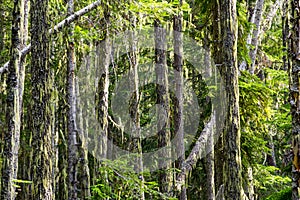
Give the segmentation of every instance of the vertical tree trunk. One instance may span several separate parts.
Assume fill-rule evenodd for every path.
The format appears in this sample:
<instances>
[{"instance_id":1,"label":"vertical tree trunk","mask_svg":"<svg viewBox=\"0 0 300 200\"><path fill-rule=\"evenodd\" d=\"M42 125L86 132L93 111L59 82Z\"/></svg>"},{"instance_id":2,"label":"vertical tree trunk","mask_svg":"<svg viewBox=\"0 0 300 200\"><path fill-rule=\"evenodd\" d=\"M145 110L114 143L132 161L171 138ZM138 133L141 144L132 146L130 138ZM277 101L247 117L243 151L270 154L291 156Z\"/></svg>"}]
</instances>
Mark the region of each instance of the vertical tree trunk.
<instances>
[{"instance_id":1,"label":"vertical tree trunk","mask_svg":"<svg viewBox=\"0 0 300 200\"><path fill-rule=\"evenodd\" d=\"M157 19L154 23L155 29L155 58L156 68L155 66L156 74L156 86L157 98L156 102L157 110L156 108L157 116L157 124L158 144L158 148L166 148L170 143L169 120L169 115L170 111L169 106L168 79L167 75L168 71L166 61L166 32ZM160 160L158 161L159 175L159 181L160 191L166 194L170 193L171 181L171 174L167 170L170 166L171 163L167 161L171 158L171 153L170 149L164 149L159 156Z\"/></svg>"},{"instance_id":2,"label":"vertical tree trunk","mask_svg":"<svg viewBox=\"0 0 300 200\"><path fill-rule=\"evenodd\" d=\"M255 26L254 30L249 33L252 34L251 41L249 44L251 44L252 47L251 48L249 54L251 60L251 64L249 69L249 73L254 74L255 68L255 64L256 54L258 47L258 38L260 33L262 17L264 2L264 0L257 0L255 7L254 14L253 13L254 18L253 22L255 25ZM252 20L251 21L252 23ZM248 41L247 42L248 44Z\"/></svg>"},{"instance_id":3,"label":"vertical tree trunk","mask_svg":"<svg viewBox=\"0 0 300 200\"><path fill-rule=\"evenodd\" d=\"M68 200L76 200L78 195L77 196L78 191L77 186L78 185L77 174L78 151L77 144L78 141L77 136L76 110L76 105L75 82L75 70L76 64L73 34L74 30L74 23L68 29L68 66L67 87L68 109L68 118L67 122L68 126ZM74 0L68 0L68 17L74 13Z\"/></svg>"},{"instance_id":4,"label":"vertical tree trunk","mask_svg":"<svg viewBox=\"0 0 300 200\"><path fill-rule=\"evenodd\" d=\"M210 131L206 145L206 150L208 153L206 156L205 161L207 172L206 184L207 186L207 199L210 200L214 200L215 198L215 174L214 169L215 171L214 162L214 133ZM204 58L205 74L204 73L205 78L211 78L212 76L211 61L211 57L209 39L209 33L207 29L205 31L204 45L203 45L205 50L204 54Z\"/></svg>"},{"instance_id":5,"label":"vertical tree trunk","mask_svg":"<svg viewBox=\"0 0 300 200\"><path fill-rule=\"evenodd\" d=\"M139 84L138 63L138 43L136 38L137 34L134 30L130 35L131 46L130 53L130 71L131 76L133 79L133 85L131 86L134 92L134 97L133 101L134 101L131 112L131 116L133 121L133 126L134 138L132 134L133 140L133 145L134 149L137 153L137 155L134 166L135 166L135 171L138 171L140 174L141 183L140 188L140 192L139 190L141 200L145 200L144 190L143 189L144 185L143 180L144 182L144 178L142 174L143 172L143 165L142 138L141 133L140 118L140 114L139 105L140 99ZM137 24L137 20L136 17L133 17L132 22L134 25L135 28Z\"/></svg>"},{"instance_id":6,"label":"vertical tree trunk","mask_svg":"<svg viewBox=\"0 0 300 200\"><path fill-rule=\"evenodd\" d=\"M224 157L224 144L223 129L220 129L218 125L219 130L220 134L218 138L214 147L214 154L215 176L215 191L220 194L221 190L223 187L223 179ZM222 35L222 31L220 27L220 11L220 5L218 0L214 0L213 25L213 30L212 32L214 43L212 50L213 50L213 54L214 62L219 65L222 63L221 48L222 41L221 37ZM219 121L223 120L223 114L219 112L222 109L216 109L216 121Z\"/></svg>"},{"instance_id":7,"label":"vertical tree trunk","mask_svg":"<svg viewBox=\"0 0 300 200\"><path fill-rule=\"evenodd\" d=\"M21 117L20 114L20 97L19 93L20 81L20 76L21 54L20 52L21 48L23 25L22 15L23 10L22 6L24 6L22 0L16 0L14 2L11 44L10 53L11 58L8 69L9 71L8 76L8 80L7 85L8 85L6 121L7 123L7 131L6 131L3 154L2 182L1 199L9 199L7 200L15 199L16 195L14 183L13 181L17 179L18 161L18 156L20 136Z\"/></svg>"},{"instance_id":8,"label":"vertical tree trunk","mask_svg":"<svg viewBox=\"0 0 300 200\"><path fill-rule=\"evenodd\" d=\"M20 99L19 97L20 102L19 111L22 122L21 123L21 131L22 133L20 142L19 159L20 157L19 162L20 170L18 170L19 175L20 179L25 180L31 180L30 177L30 167L31 169L30 159L31 151L26 148L30 144L31 132L25 130L28 124L25 117L23 113L23 101L25 78L25 71L26 57L21 57L20 68L20 76L19 93ZM21 42L22 46L26 46L28 42L28 30L29 8L29 0L26 0L22 1L24 5L20 6L23 8L23 14L22 18L23 22L22 41ZM18 199L28 199L29 197L29 187L31 187L27 184L28 185L23 185L22 189L18 193Z\"/></svg>"},{"instance_id":9,"label":"vertical tree trunk","mask_svg":"<svg viewBox=\"0 0 300 200\"><path fill-rule=\"evenodd\" d=\"M80 192L80 196L78 196L82 199L89 198L91 197L90 190L90 175L88 163L88 147L87 143L88 139L88 135L86 131L85 132L84 127L83 123L84 123L82 107L81 105L79 86L77 78L75 81L76 85L76 94L77 98L76 100L78 116L78 125L81 142L81 146L79 148L79 157L80 161L78 165L79 165L79 172L78 176L81 181L79 186Z\"/></svg>"},{"instance_id":10,"label":"vertical tree trunk","mask_svg":"<svg viewBox=\"0 0 300 200\"><path fill-rule=\"evenodd\" d=\"M177 154L178 169L184 170L183 166L185 159L184 135L183 112L183 75L182 71L183 65L183 56L182 23L182 12L181 12L174 16L173 20L174 40L174 61L175 93L176 96L174 108L175 106L175 114L174 118L175 124L175 135L178 135L178 143L176 148ZM186 200L187 198L185 183L185 178L186 180L185 174L180 181L182 182L179 197L180 200ZM182 0L180 0L180 8L182 5Z\"/></svg>"},{"instance_id":11,"label":"vertical tree trunk","mask_svg":"<svg viewBox=\"0 0 300 200\"><path fill-rule=\"evenodd\" d=\"M31 128L33 137L32 143L33 153L32 175L33 185L32 195L35 200L53 200L52 175L52 142L51 138L52 134L51 132L52 114L50 103L51 99L51 90L52 86L51 79L51 73L48 62L49 56L49 43L48 20L48 15L47 11L48 5L48 0L33 0L31 3L31 37L32 41L31 43L32 47L31 74L31 78L33 106L31 111L31 115L33 119Z\"/></svg>"},{"instance_id":12,"label":"vertical tree trunk","mask_svg":"<svg viewBox=\"0 0 300 200\"><path fill-rule=\"evenodd\" d=\"M300 18L299 20L300 12L300 0L292 0L291 3L292 12L291 15L291 25L290 48L290 52L292 65L290 70L289 68L290 82L290 100L292 120L292 125L293 147L293 160L292 183L292 199L295 200L300 198L300 193L299 195L300 187L299 183L300 181L300 171L299 173L300 167L300 117L299 113L300 107L300 81L299 77L300 67Z\"/></svg>"},{"instance_id":13,"label":"vertical tree trunk","mask_svg":"<svg viewBox=\"0 0 300 200\"><path fill-rule=\"evenodd\" d=\"M207 199L210 200L214 200L215 198L215 187L214 174L215 176L214 169L214 150L213 148L214 144L214 140L213 133L211 132L207 143L206 150L209 152L206 157L206 161L207 175L206 186L207 184Z\"/></svg>"},{"instance_id":14,"label":"vertical tree trunk","mask_svg":"<svg viewBox=\"0 0 300 200\"><path fill-rule=\"evenodd\" d=\"M221 61L219 68L226 92L226 101L228 106L225 118L224 139L224 169L223 173L224 183L224 195L225 199L239 200L243 198L242 180L241 173L242 168L241 163L240 140L240 127L239 104L238 72L237 61L237 27L236 4L236 0L219 0L220 10L220 28L222 32Z\"/></svg>"}]
</instances>

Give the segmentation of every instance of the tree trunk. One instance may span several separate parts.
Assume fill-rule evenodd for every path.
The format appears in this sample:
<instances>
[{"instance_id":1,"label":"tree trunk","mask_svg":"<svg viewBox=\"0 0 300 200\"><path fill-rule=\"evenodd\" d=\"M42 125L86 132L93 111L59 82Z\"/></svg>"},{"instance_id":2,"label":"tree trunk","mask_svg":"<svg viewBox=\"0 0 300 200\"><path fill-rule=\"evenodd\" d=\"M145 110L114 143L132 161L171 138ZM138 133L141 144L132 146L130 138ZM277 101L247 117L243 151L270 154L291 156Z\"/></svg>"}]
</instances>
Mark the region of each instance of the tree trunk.
<instances>
[{"instance_id":1,"label":"tree trunk","mask_svg":"<svg viewBox=\"0 0 300 200\"><path fill-rule=\"evenodd\" d=\"M183 104L183 75L182 71L183 65L183 42L182 37L183 39L182 32L182 12L181 12L174 16L173 20L174 42L174 63L175 91L175 95L176 95L174 108L175 110L174 123L175 121L175 135L178 135L178 141L176 146L177 156L177 167L183 175L179 181L181 186L179 193L179 200L186 200L187 198L185 183L185 179L186 179L184 167L185 155L184 137ZM182 5L182 0L180 0L180 8Z\"/></svg>"},{"instance_id":2,"label":"tree trunk","mask_svg":"<svg viewBox=\"0 0 300 200\"><path fill-rule=\"evenodd\" d=\"M300 64L300 21L299 17L300 13L300 0L292 0L291 3L292 12L291 15L291 19L292 25L291 23L290 50L289 50L291 57L290 57L292 64L291 69L289 69L290 81L290 101L292 120L292 126L293 148L293 159L292 182L292 199L295 200L300 198L300 184L299 186L300 178L300 171L299 173L300 167L300 117L299 113L300 107L300 90L299 92L300 84L299 80Z\"/></svg>"},{"instance_id":3,"label":"tree trunk","mask_svg":"<svg viewBox=\"0 0 300 200\"><path fill-rule=\"evenodd\" d=\"M11 56L10 63L8 67L9 72L7 85L8 85L6 121L7 123L7 131L4 140L3 158L2 179L1 198L10 200L16 198L15 185L14 180L17 179L18 161L18 156L20 137L21 116L20 115L20 97L19 93L20 81L20 75L21 55L20 51L21 47L23 27L23 22L22 15L24 3L22 0L16 0L14 2L11 44L10 55Z\"/></svg>"},{"instance_id":4,"label":"tree trunk","mask_svg":"<svg viewBox=\"0 0 300 200\"><path fill-rule=\"evenodd\" d=\"M143 162L142 141L140 121L140 104L139 106L140 100L139 84L138 63L138 41L136 40L137 34L135 31L131 32L131 33L129 37L131 42L130 51L130 70L131 78L133 78L133 83L130 87L130 91L134 91L134 95L133 104L131 108L131 116L133 121L133 125L132 130L134 134L135 135L131 135L133 142L132 140L134 150L137 154L134 165L135 171L139 172L141 181L140 189L139 194L140 192L140 198L141 200L145 200L145 196L143 188L144 186L144 178L142 174L143 172ZM137 20L135 16L133 16L132 23L135 28L137 24Z\"/></svg>"},{"instance_id":5,"label":"tree trunk","mask_svg":"<svg viewBox=\"0 0 300 200\"><path fill-rule=\"evenodd\" d=\"M91 195L90 190L90 175L88 161L88 145L87 143L88 139L88 135L84 128L84 124L83 113L81 104L79 86L77 78L75 81L76 85L76 94L77 98L76 100L78 116L78 128L79 128L78 132L81 137L79 149L79 157L80 161L78 164L79 168L78 171L79 175L78 173L79 180L81 180L79 186L80 192L80 196L78 197L82 199L86 198L90 198Z\"/></svg>"},{"instance_id":6,"label":"tree trunk","mask_svg":"<svg viewBox=\"0 0 300 200\"><path fill-rule=\"evenodd\" d=\"M48 15L47 11L48 7L48 0L33 0L31 3L31 29L32 49L31 72L32 98L33 98L31 114L33 118L31 130L33 137L32 143L33 153L32 175L33 187L32 193L33 199L40 200L53 200L52 175L52 152L53 154L52 145L52 130L51 126L52 120L52 114L50 102L51 102L51 92L52 84L50 67L48 63L49 55L49 43L48 20Z\"/></svg>"},{"instance_id":7,"label":"tree trunk","mask_svg":"<svg viewBox=\"0 0 300 200\"><path fill-rule=\"evenodd\" d=\"M216 131L220 132L219 137L218 137L214 147L214 156L215 178L215 191L221 195L220 191L223 191L223 179L224 157L224 147L223 130L220 126L215 126L219 129ZM213 23L214 21L213 26L212 35L214 43L212 49L212 53L214 61L217 65L221 65L222 61L221 50L222 38L221 40L222 33L220 27L220 18L221 20L220 11L220 4L218 0L215 0L214 2ZM216 109L216 122L221 121L223 121L223 114L219 112L223 109ZM222 91L220 90L220 92L224 92Z\"/></svg>"},{"instance_id":8,"label":"tree trunk","mask_svg":"<svg viewBox=\"0 0 300 200\"><path fill-rule=\"evenodd\" d=\"M240 140L240 127L239 104L238 72L237 61L237 27L236 4L236 0L219 0L220 10L220 30L222 31L221 62L219 68L226 92L226 101L228 106L226 115L225 116L224 140L224 169L223 173L224 189L224 195L225 199L239 200L243 198L242 179L241 172L242 168L241 163Z\"/></svg>"},{"instance_id":9,"label":"tree trunk","mask_svg":"<svg viewBox=\"0 0 300 200\"><path fill-rule=\"evenodd\" d=\"M68 65L67 86L68 110L68 118L67 122L68 126L68 200L76 200L78 195L78 191L77 187L78 183L77 176L78 150L77 146L78 142L77 135L76 105L75 80L75 72L76 62L74 46L74 39L72 38L74 33L74 24L71 24L68 30ZM68 9L67 13L69 17L74 13L74 0L68 0Z\"/></svg>"},{"instance_id":10,"label":"tree trunk","mask_svg":"<svg viewBox=\"0 0 300 200\"><path fill-rule=\"evenodd\" d=\"M168 71L166 61L166 32L158 20L155 20L155 57L156 83L156 89L157 97L156 102L157 110L156 108L157 116L157 124L158 144L158 148L166 148L170 143L169 120L169 115L170 111L169 106L168 79L167 75ZM171 186L171 174L167 170L170 166L171 162L165 161L171 159L171 153L170 149L162 149L159 156L160 160L158 162L159 176L158 180L161 192L167 194L170 192Z\"/></svg>"},{"instance_id":11,"label":"tree trunk","mask_svg":"<svg viewBox=\"0 0 300 200\"><path fill-rule=\"evenodd\" d=\"M253 13L254 18L253 22L255 25L255 26L254 30L249 33L254 35L252 37L250 43L252 47L251 48L249 54L251 60L251 64L249 70L250 74L254 74L255 70L255 64L256 54L258 47L258 38L260 33L262 17L264 2L264 0L257 0L255 7L254 14ZM252 23L252 20L251 21ZM248 44L248 41L247 42Z\"/></svg>"}]
</instances>

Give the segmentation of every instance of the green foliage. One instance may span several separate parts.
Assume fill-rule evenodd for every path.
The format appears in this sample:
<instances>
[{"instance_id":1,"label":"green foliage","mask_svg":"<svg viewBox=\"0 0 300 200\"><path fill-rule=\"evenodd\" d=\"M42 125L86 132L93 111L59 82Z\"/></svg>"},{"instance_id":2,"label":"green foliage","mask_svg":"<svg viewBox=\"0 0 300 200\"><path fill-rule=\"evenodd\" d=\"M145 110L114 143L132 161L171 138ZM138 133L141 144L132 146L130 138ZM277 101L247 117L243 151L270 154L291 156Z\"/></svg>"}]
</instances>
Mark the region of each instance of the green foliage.
<instances>
[{"instance_id":1,"label":"green foliage","mask_svg":"<svg viewBox=\"0 0 300 200\"><path fill-rule=\"evenodd\" d=\"M244 1L238 1L237 4L237 10L238 30L238 59L241 60L245 60L248 64L251 63L251 60L249 56L249 47L247 44L247 38L251 29L252 27L253 29L253 24L252 24L248 21L247 10L246 2Z\"/></svg>"},{"instance_id":2,"label":"green foliage","mask_svg":"<svg viewBox=\"0 0 300 200\"><path fill-rule=\"evenodd\" d=\"M147 22L145 23L150 23L152 24L154 19L157 19L164 23L164 18L170 19L174 14L178 13L179 9L179 1L177 0L169 2L167 1L158 1L160 2L153 0L142 0L144 1L132 2L129 6L129 10L134 13L137 13L142 14L147 16ZM184 1L183 2L183 3L181 7L180 6L180 11L187 12L188 14L191 10L189 4Z\"/></svg>"},{"instance_id":3,"label":"green foliage","mask_svg":"<svg viewBox=\"0 0 300 200\"><path fill-rule=\"evenodd\" d=\"M129 166L134 164L133 163L117 160L111 161L107 160L101 163L101 167L99 169L99 176L96 185L92 186L92 199L96 199L95 200L108 198L115 199L125 199L129 200L134 199L139 199L139 192L143 190L147 199L162 199L175 200L176 198L169 197L159 192L159 187L157 182L153 181L143 181L139 178L142 176L146 180L150 179L150 172L145 172L142 174L137 173Z\"/></svg>"},{"instance_id":4,"label":"green foliage","mask_svg":"<svg viewBox=\"0 0 300 200\"><path fill-rule=\"evenodd\" d=\"M267 200L285 200L290 199L292 195L292 191L291 188L288 188L284 189L278 192L273 194L266 198L264 199Z\"/></svg>"},{"instance_id":5,"label":"green foliage","mask_svg":"<svg viewBox=\"0 0 300 200\"><path fill-rule=\"evenodd\" d=\"M258 190L258 195L259 193L260 197L265 197L270 195L271 194L278 192L283 189L288 190L291 183L291 179L289 177L285 176L280 176L280 169L273 166L265 166L257 164L255 168L254 173L255 182L255 186Z\"/></svg>"},{"instance_id":6,"label":"green foliage","mask_svg":"<svg viewBox=\"0 0 300 200\"><path fill-rule=\"evenodd\" d=\"M255 186L258 192L259 197L265 197L289 186L291 181L284 172L284 168L287 168L284 156L289 150L289 133L291 129L288 98L288 79L286 71L267 68L266 67L262 73L265 78L263 82L255 75L251 75L247 72L242 72L239 83L240 93L241 132L242 158L242 163L245 168L250 165L254 168L254 178ZM265 166L257 163L265 163L265 158L266 154L271 154L270 143L271 141L274 146L277 164L277 166L283 166L282 170L272 166ZM273 140L269 141L271 137Z\"/></svg>"},{"instance_id":7,"label":"green foliage","mask_svg":"<svg viewBox=\"0 0 300 200\"><path fill-rule=\"evenodd\" d=\"M267 120L271 117L272 113L272 95L273 91L270 89L256 76L251 75L247 72L242 72L239 80L240 98L241 131L242 137L241 136L242 153L243 165L246 166L250 163L256 162L262 160L262 152L268 152L268 148L266 146L267 142L265 139L268 134L268 127Z\"/></svg>"}]
</instances>

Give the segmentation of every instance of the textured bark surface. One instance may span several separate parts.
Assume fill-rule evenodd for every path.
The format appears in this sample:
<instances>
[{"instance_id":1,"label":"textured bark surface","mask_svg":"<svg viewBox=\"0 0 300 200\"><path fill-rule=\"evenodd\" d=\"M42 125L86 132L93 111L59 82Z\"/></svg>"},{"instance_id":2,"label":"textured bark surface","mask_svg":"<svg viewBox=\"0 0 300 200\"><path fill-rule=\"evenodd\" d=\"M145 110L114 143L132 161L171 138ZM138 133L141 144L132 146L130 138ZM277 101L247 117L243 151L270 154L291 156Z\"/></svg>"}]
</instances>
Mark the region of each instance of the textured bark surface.
<instances>
[{"instance_id":1,"label":"textured bark surface","mask_svg":"<svg viewBox=\"0 0 300 200\"><path fill-rule=\"evenodd\" d=\"M155 55L156 87L156 93L157 97L156 102L157 122L158 146L158 148L163 148L159 155L160 159L158 162L158 166L160 170L159 175L158 181L160 186L160 191L166 194L170 193L171 185L171 174L167 170L170 166L171 163L167 161L171 159L171 151L167 148L170 144L169 119L170 110L169 105L168 80L167 75L168 71L166 61L166 31L157 19L155 22Z\"/></svg>"},{"instance_id":2,"label":"textured bark surface","mask_svg":"<svg viewBox=\"0 0 300 200\"><path fill-rule=\"evenodd\" d=\"M7 110L6 114L7 126L7 130L4 139L3 159L2 178L1 199L5 199L10 200L16 198L15 186L14 180L17 179L18 161L18 156L20 136L20 126L21 122L20 109L20 97L19 93L20 81L20 74L21 56L20 49L22 37L23 25L22 17L24 2L21 0L15 0L14 3L13 15L12 32L12 36L10 54L11 57L9 66L8 67L9 70L7 84Z\"/></svg>"},{"instance_id":3,"label":"textured bark surface","mask_svg":"<svg viewBox=\"0 0 300 200\"><path fill-rule=\"evenodd\" d=\"M236 4L236 0L219 0L220 10L220 29L223 31L222 38L221 54L222 58L219 68L226 92L227 112L225 117L224 140L224 169L223 173L224 189L224 198L226 199L238 200L243 199L243 195L241 171L242 169L241 163L240 140L240 133L239 98L238 78L237 55L237 27Z\"/></svg>"},{"instance_id":4,"label":"textured bark surface","mask_svg":"<svg viewBox=\"0 0 300 200\"><path fill-rule=\"evenodd\" d=\"M28 126L28 121L25 120L25 117L22 111L26 109L24 107L23 109L24 102L23 104L25 81L25 69L26 61L25 57L22 57L20 65L20 76L19 93L20 99L19 97L20 102L19 111L21 119L21 130L20 143L19 158L23 158L19 160L19 166L18 175L19 179L24 180L31 180L30 175L31 161L30 156L32 151L28 150L27 145L31 146L31 137L32 139L31 133L25 131L27 124ZM22 6L23 10L21 19L23 22L22 40L21 41L22 46L26 46L28 42L28 31L29 9L29 0L24 0ZM17 199L21 199L20 200L29 198L29 188L30 188L27 183L24 188L23 186L21 191L18 191L18 194Z\"/></svg>"},{"instance_id":5,"label":"textured bark surface","mask_svg":"<svg viewBox=\"0 0 300 200\"><path fill-rule=\"evenodd\" d=\"M82 111L81 103L79 87L78 81L77 79L75 80L76 86L76 91L77 99L76 99L78 118L78 132L80 135L80 141L81 145L79 147L79 157L80 161L78 164L78 176L80 180L79 187L80 195L79 193L79 198L84 199L84 198L88 198L91 196L90 189L90 174L88 162L88 147L87 143L88 139L88 135L84 128L83 109Z\"/></svg>"},{"instance_id":6,"label":"textured bark surface","mask_svg":"<svg viewBox=\"0 0 300 200\"><path fill-rule=\"evenodd\" d=\"M252 47L250 50L249 55L251 60L251 64L249 69L249 73L254 74L255 68L255 64L256 54L258 47L258 38L260 33L262 17L264 2L264 0L257 0L255 7L255 9L253 15L253 21L251 18L251 23L252 21L255 25L255 27L254 29L250 34L252 33L251 43L249 43Z\"/></svg>"},{"instance_id":7,"label":"textured bark surface","mask_svg":"<svg viewBox=\"0 0 300 200\"><path fill-rule=\"evenodd\" d=\"M176 145L177 161L177 167L181 172L182 175L180 179L176 178L180 183L181 188L177 188L180 190L179 199L182 200L188 199L187 198L185 183L185 170L184 166L185 156L184 135L183 106L183 75L182 71L183 65L183 46L182 23L182 13L178 13L176 16L175 14L173 20L174 42L174 67L175 89L175 96L176 96L174 104L175 114L174 118L175 130L175 134L178 138L178 141ZM182 1L180 0L180 6L182 5Z\"/></svg>"},{"instance_id":8,"label":"textured bark surface","mask_svg":"<svg viewBox=\"0 0 300 200\"><path fill-rule=\"evenodd\" d=\"M215 176L215 190L216 192L220 191L220 188L223 183L223 179L224 157L224 147L223 130L222 128L217 126L219 130L216 130L220 133L215 144L214 149L214 154ZM212 53L214 61L218 66L221 65L222 61L221 49L222 41L222 32L220 28L220 5L218 0L215 0L214 3L213 22L214 20L213 26L214 24L212 33L214 42L213 45L212 49ZM221 112L222 109L216 109L216 122L221 121L223 121L223 115Z\"/></svg>"},{"instance_id":9,"label":"textured bark surface","mask_svg":"<svg viewBox=\"0 0 300 200\"><path fill-rule=\"evenodd\" d=\"M68 111L68 118L67 122L68 130L68 199L73 200L77 199L78 194L78 189L77 187L78 183L77 174L78 154L78 150L77 143L78 145L77 132L76 108L75 79L75 72L76 62L73 37L74 31L74 24L71 24L68 30L68 45L67 50L68 58L67 87ZM70 17L74 12L74 0L68 0L68 9L67 13Z\"/></svg>"},{"instance_id":10,"label":"textured bark surface","mask_svg":"<svg viewBox=\"0 0 300 200\"><path fill-rule=\"evenodd\" d=\"M130 86L133 87L134 95L134 102L132 107L132 111L133 129L135 137L133 139L133 147L137 154L134 165L135 171L142 173L143 171L143 162L142 141L141 129L140 120L140 106L139 104L140 100L140 96L138 67L138 48L137 33L133 32L130 35L131 44L130 63L130 70L131 76L133 79L133 84ZM144 178L142 174L141 173L140 177L142 181L140 187L140 191L139 191L141 200L145 200L145 195L143 189L143 184ZM137 20L134 16L132 21L135 27L137 24Z\"/></svg>"},{"instance_id":11,"label":"textured bark surface","mask_svg":"<svg viewBox=\"0 0 300 200\"><path fill-rule=\"evenodd\" d=\"M52 142L51 138L52 134L52 129L51 125L52 121L52 114L50 102L51 98L51 90L52 86L50 69L48 61L49 55L49 43L48 20L48 15L47 11L48 7L48 0L33 0L31 3L31 34L32 44L31 77L33 106L31 112L32 118L33 118L31 130L32 130L33 138L32 142L33 154L32 172L31 172L33 184L32 194L32 198L36 200L53 200L52 175Z\"/></svg>"},{"instance_id":12,"label":"textured bark surface","mask_svg":"<svg viewBox=\"0 0 300 200\"><path fill-rule=\"evenodd\" d=\"M291 15L291 19L293 19L291 24L290 51L292 65L289 70L290 80L290 101L292 120L293 154L293 159L292 182L292 199L295 200L300 198L300 183L299 185L300 177L300 171L299 173L300 167L300 81L299 77L300 67L300 18L299 20L300 12L300 0L292 0L291 3L292 12Z\"/></svg>"}]
</instances>

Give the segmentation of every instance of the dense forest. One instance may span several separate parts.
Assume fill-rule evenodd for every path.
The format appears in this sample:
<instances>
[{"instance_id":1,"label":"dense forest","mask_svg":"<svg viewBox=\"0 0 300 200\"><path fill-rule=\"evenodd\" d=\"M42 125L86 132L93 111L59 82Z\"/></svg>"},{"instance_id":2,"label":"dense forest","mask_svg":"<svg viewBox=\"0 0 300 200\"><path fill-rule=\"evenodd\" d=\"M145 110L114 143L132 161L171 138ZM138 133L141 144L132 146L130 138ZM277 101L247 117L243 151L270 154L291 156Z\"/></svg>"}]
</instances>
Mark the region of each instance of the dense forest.
<instances>
[{"instance_id":1,"label":"dense forest","mask_svg":"<svg viewBox=\"0 0 300 200\"><path fill-rule=\"evenodd\" d=\"M136 200L188 200L277 200L300 200L300 0L93 0L0 0L0 196L0 200L73 200L77 199Z\"/></svg>"}]
</instances>

